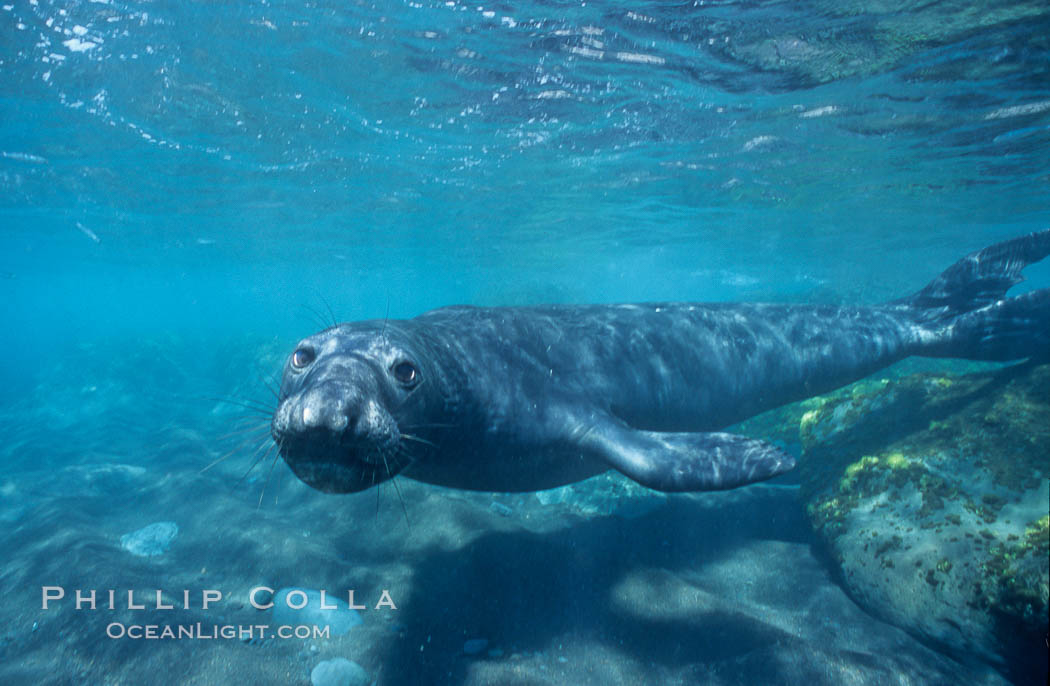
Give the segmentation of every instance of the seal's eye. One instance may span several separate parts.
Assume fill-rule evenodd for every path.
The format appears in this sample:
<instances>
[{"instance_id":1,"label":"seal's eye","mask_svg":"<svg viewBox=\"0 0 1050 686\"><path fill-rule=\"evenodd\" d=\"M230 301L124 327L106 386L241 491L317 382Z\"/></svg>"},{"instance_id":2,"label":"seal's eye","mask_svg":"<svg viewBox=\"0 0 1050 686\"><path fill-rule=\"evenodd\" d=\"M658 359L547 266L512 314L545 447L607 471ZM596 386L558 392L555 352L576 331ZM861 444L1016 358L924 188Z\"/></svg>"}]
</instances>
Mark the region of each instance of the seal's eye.
<instances>
[{"instance_id":1,"label":"seal's eye","mask_svg":"<svg viewBox=\"0 0 1050 686\"><path fill-rule=\"evenodd\" d=\"M403 385L413 385L419 380L419 374L415 366L411 362L403 361L394 365L391 370L396 380Z\"/></svg>"},{"instance_id":2,"label":"seal's eye","mask_svg":"<svg viewBox=\"0 0 1050 686\"><path fill-rule=\"evenodd\" d=\"M309 365L315 358L315 353L312 348L306 347L300 347L293 352L291 359L292 366L298 369L301 369Z\"/></svg>"}]
</instances>

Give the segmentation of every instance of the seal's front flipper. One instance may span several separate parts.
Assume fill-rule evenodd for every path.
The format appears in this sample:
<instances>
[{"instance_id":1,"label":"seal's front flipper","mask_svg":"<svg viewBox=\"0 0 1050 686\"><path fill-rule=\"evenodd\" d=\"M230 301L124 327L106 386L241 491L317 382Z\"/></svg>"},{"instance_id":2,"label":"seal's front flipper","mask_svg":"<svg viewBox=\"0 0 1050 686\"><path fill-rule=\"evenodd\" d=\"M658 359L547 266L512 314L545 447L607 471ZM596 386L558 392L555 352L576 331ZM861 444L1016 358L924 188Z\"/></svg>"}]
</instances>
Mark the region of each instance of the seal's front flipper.
<instances>
[{"instance_id":1,"label":"seal's front flipper","mask_svg":"<svg viewBox=\"0 0 1050 686\"><path fill-rule=\"evenodd\" d=\"M670 433L635 430L611 420L587 433L583 441L611 466L633 480L651 489L668 492L724 490L764 480L790 470L795 466L795 459L771 443L727 433Z\"/></svg>"}]
</instances>

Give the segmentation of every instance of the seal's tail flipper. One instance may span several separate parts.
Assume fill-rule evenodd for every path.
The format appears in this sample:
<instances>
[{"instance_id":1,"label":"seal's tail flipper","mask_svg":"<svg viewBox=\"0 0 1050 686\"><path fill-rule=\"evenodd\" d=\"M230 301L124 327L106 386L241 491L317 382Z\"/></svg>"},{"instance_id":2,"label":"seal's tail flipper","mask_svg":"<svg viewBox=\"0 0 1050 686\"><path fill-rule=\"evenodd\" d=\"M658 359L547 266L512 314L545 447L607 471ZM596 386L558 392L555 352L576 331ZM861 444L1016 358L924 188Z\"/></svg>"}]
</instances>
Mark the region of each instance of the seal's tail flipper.
<instances>
[{"instance_id":1,"label":"seal's tail flipper","mask_svg":"<svg viewBox=\"0 0 1050 686\"><path fill-rule=\"evenodd\" d=\"M889 304L908 309L922 331L919 355L1001 361L1050 355L1050 289L1043 289L1006 299L1007 290L1024 280L1022 269L1050 255L1050 228L996 244L967 256L950 267L918 293Z\"/></svg>"}]
</instances>

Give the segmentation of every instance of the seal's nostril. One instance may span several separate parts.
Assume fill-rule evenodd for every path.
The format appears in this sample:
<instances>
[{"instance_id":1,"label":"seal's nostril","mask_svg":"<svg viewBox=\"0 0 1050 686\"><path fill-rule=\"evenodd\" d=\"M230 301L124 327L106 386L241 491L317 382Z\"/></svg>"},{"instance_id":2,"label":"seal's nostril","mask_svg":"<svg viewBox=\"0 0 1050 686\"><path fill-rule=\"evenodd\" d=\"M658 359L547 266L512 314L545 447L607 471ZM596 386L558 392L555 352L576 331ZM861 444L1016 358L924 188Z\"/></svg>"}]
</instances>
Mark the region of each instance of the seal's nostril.
<instances>
[{"instance_id":1,"label":"seal's nostril","mask_svg":"<svg viewBox=\"0 0 1050 686\"><path fill-rule=\"evenodd\" d=\"M345 413L336 412L332 414L328 421L328 428L335 433L339 433L343 432L351 425L350 421Z\"/></svg>"}]
</instances>

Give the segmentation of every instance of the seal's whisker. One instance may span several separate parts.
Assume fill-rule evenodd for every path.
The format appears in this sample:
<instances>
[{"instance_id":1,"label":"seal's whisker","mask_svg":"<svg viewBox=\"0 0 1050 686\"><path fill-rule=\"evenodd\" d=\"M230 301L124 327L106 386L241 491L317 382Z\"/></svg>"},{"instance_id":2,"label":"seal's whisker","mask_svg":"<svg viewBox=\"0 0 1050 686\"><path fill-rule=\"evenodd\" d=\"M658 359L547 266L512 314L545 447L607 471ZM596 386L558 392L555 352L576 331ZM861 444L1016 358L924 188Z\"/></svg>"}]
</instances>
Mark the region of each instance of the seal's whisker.
<instances>
[{"instance_id":1,"label":"seal's whisker","mask_svg":"<svg viewBox=\"0 0 1050 686\"><path fill-rule=\"evenodd\" d=\"M236 405L260 414L267 416L271 416L276 406L272 407L259 401L251 400L237 400L229 398L213 397L208 397L208 399L218 402Z\"/></svg>"},{"instance_id":2,"label":"seal's whisker","mask_svg":"<svg viewBox=\"0 0 1050 686\"><path fill-rule=\"evenodd\" d=\"M411 523L409 519L406 506L398 484L395 476L390 480L393 485L400 501L403 512L405 519L407 525L411 528Z\"/></svg>"},{"instance_id":3,"label":"seal's whisker","mask_svg":"<svg viewBox=\"0 0 1050 686\"><path fill-rule=\"evenodd\" d=\"M330 328L325 318L318 310L307 304L303 303L302 307L309 311L313 317L314 323L323 330Z\"/></svg>"},{"instance_id":4,"label":"seal's whisker","mask_svg":"<svg viewBox=\"0 0 1050 686\"><path fill-rule=\"evenodd\" d=\"M386 328L389 321L390 300L388 293L386 307L386 311L384 316L383 325L380 332L380 338L384 338Z\"/></svg>"},{"instance_id":5,"label":"seal's whisker","mask_svg":"<svg viewBox=\"0 0 1050 686\"><path fill-rule=\"evenodd\" d=\"M260 426L249 427L243 430L239 430L229 436L235 438L239 437L240 442L237 447L243 446L247 442L256 439L269 437L270 430L268 425L258 425Z\"/></svg>"},{"instance_id":6,"label":"seal's whisker","mask_svg":"<svg viewBox=\"0 0 1050 686\"><path fill-rule=\"evenodd\" d=\"M270 422L260 420L257 416L250 419L246 418L233 424L228 433L219 436L214 440L223 441L255 431L269 430Z\"/></svg>"},{"instance_id":7,"label":"seal's whisker","mask_svg":"<svg viewBox=\"0 0 1050 686\"><path fill-rule=\"evenodd\" d=\"M312 294L320 300L324 307L328 317L325 317L323 313L318 309L304 304L303 306L312 312L323 330L329 329L338 325L338 320L335 315L333 309L321 291L316 288L311 288Z\"/></svg>"},{"instance_id":8,"label":"seal's whisker","mask_svg":"<svg viewBox=\"0 0 1050 686\"><path fill-rule=\"evenodd\" d=\"M331 318L331 323L329 328L334 327L338 325L338 320L332 308L327 300L321 293L318 294L328 313Z\"/></svg>"},{"instance_id":9,"label":"seal's whisker","mask_svg":"<svg viewBox=\"0 0 1050 686\"><path fill-rule=\"evenodd\" d=\"M397 471L399 471L413 462L415 458L406 447L402 445L398 445L394 452L394 457L398 457L397 467Z\"/></svg>"},{"instance_id":10,"label":"seal's whisker","mask_svg":"<svg viewBox=\"0 0 1050 686\"><path fill-rule=\"evenodd\" d=\"M437 446L436 444L430 441L411 434L401 433L400 436L404 439L418 442L436 448Z\"/></svg>"},{"instance_id":11,"label":"seal's whisker","mask_svg":"<svg viewBox=\"0 0 1050 686\"><path fill-rule=\"evenodd\" d=\"M271 416L278 406L275 402L271 404L256 400L252 400L244 404L245 408L255 412L260 412L267 417Z\"/></svg>"},{"instance_id":12,"label":"seal's whisker","mask_svg":"<svg viewBox=\"0 0 1050 686\"><path fill-rule=\"evenodd\" d=\"M274 505L275 507L278 503L281 481L284 472L282 470L277 472L275 487L276 492L274 494ZM274 459L275 463L281 456L281 444L277 444L278 449Z\"/></svg>"},{"instance_id":13,"label":"seal's whisker","mask_svg":"<svg viewBox=\"0 0 1050 686\"><path fill-rule=\"evenodd\" d=\"M387 459L387 456L384 451L381 455L383 460L383 464L387 475L391 475L390 465Z\"/></svg>"},{"instance_id":14,"label":"seal's whisker","mask_svg":"<svg viewBox=\"0 0 1050 686\"><path fill-rule=\"evenodd\" d=\"M284 445L284 438L276 442L277 451L276 452L276 457L279 458L283 457ZM278 494L275 494L275 504L276 506L277 498Z\"/></svg>"},{"instance_id":15,"label":"seal's whisker","mask_svg":"<svg viewBox=\"0 0 1050 686\"><path fill-rule=\"evenodd\" d=\"M202 474L208 471L217 465L230 457L235 451L235 449L221 456L210 463L200 470L197 474Z\"/></svg>"},{"instance_id":16,"label":"seal's whisker","mask_svg":"<svg viewBox=\"0 0 1050 686\"><path fill-rule=\"evenodd\" d=\"M216 459L200 470L199 474L202 474L230 457L243 448L244 446L256 441L260 441L260 445L253 450L252 454L256 454L265 444L265 440L269 437L264 437L256 435L250 435L239 442L233 448Z\"/></svg>"},{"instance_id":17,"label":"seal's whisker","mask_svg":"<svg viewBox=\"0 0 1050 686\"><path fill-rule=\"evenodd\" d=\"M273 395L274 399L279 401L279 395L278 390L274 387L272 383L266 379L260 371L257 375L260 381L267 390Z\"/></svg>"},{"instance_id":18,"label":"seal's whisker","mask_svg":"<svg viewBox=\"0 0 1050 686\"><path fill-rule=\"evenodd\" d=\"M222 396L208 396L208 399L218 402L232 404L251 409L264 409L268 411L273 410L271 404L255 398L237 398Z\"/></svg>"},{"instance_id":19,"label":"seal's whisker","mask_svg":"<svg viewBox=\"0 0 1050 686\"><path fill-rule=\"evenodd\" d=\"M268 418L261 418L258 414L245 413L243 414L237 414L229 415L230 420L235 420L233 428L238 428L251 425L255 425L262 426L270 423Z\"/></svg>"},{"instance_id":20,"label":"seal's whisker","mask_svg":"<svg viewBox=\"0 0 1050 686\"><path fill-rule=\"evenodd\" d=\"M253 413L241 413L228 415L229 420L237 422L235 423L234 428L245 426L250 423L268 423L271 418L254 411Z\"/></svg>"},{"instance_id":21,"label":"seal's whisker","mask_svg":"<svg viewBox=\"0 0 1050 686\"><path fill-rule=\"evenodd\" d=\"M261 423L256 420L249 426L238 428L226 434L217 437L216 441L221 441L250 432L260 432L264 430L269 431L269 423Z\"/></svg>"},{"instance_id":22,"label":"seal's whisker","mask_svg":"<svg viewBox=\"0 0 1050 686\"><path fill-rule=\"evenodd\" d=\"M261 450L267 445L265 443L261 444L252 454L254 459L249 467L236 483L234 487L235 488L239 487L260 462L265 459L275 444L271 440L269 447L264 451ZM259 457L254 457L256 454Z\"/></svg>"},{"instance_id":23,"label":"seal's whisker","mask_svg":"<svg viewBox=\"0 0 1050 686\"><path fill-rule=\"evenodd\" d=\"M261 490L257 506L257 509L260 509L262 504L266 488L267 487L280 454L278 451L274 456ZM267 454L268 455L270 451L268 449Z\"/></svg>"}]
</instances>

